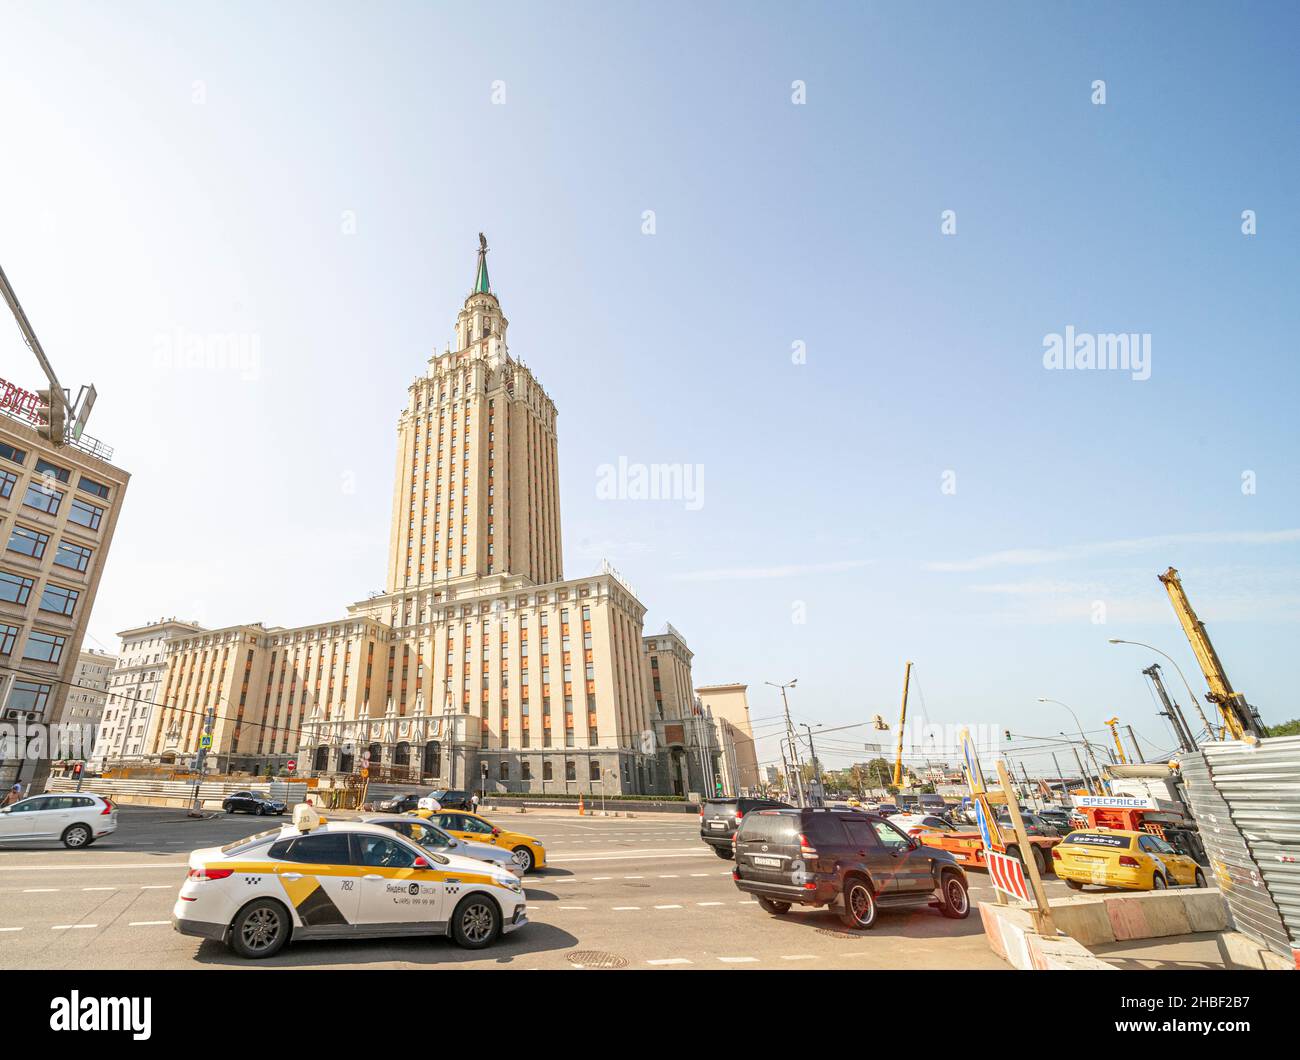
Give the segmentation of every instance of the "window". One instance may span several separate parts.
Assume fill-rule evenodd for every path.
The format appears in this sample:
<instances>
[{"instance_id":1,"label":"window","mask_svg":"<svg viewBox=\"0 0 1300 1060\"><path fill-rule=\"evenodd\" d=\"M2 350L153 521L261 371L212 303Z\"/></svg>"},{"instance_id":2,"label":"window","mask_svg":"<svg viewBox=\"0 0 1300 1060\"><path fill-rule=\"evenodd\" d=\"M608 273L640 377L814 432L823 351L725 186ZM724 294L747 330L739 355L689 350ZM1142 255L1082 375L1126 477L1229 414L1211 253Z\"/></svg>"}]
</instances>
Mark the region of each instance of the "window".
<instances>
[{"instance_id":1,"label":"window","mask_svg":"<svg viewBox=\"0 0 1300 1060\"><path fill-rule=\"evenodd\" d=\"M67 483L70 477L70 473L68 469L56 465L42 458L38 458L35 465L36 472L43 477L48 476L55 478L62 482Z\"/></svg>"},{"instance_id":2,"label":"window","mask_svg":"<svg viewBox=\"0 0 1300 1060\"><path fill-rule=\"evenodd\" d=\"M90 479L83 475L79 480L78 489L95 495L107 500L109 496L109 486Z\"/></svg>"},{"instance_id":3,"label":"window","mask_svg":"<svg viewBox=\"0 0 1300 1060\"><path fill-rule=\"evenodd\" d=\"M399 841L379 836L367 835L357 835L361 850L361 864L367 866L394 868L410 868L417 856L412 849Z\"/></svg>"},{"instance_id":4,"label":"window","mask_svg":"<svg viewBox=\"0 0 1300 1060\"><path fill-rule=\"evenodd\" d=\"M22 504L52 515L57 513L64 494L52 488L47 490L43 485L35 482L30 481Z\"/></svg>"},{"instance_id":5,"label":"window","mask_svg":"<svg viewBox=\"0 0 1300 1060\"><path fill-rule=\"evenodd\" d=\"M25 680L19 680L15 679L8 704L10 709L42 713L47 705L51 689L51 685Z\"/></svg>"},{"instance_id":6,"label":"window","mask_svg":"<svg viewBox=\"0 0 1300 1060\"><path fill-rule=\"evenodd\" d=\"M0 456L17 464L24 465L27 453L23 450L17 448L7 443L0 442Z\"/></svg>"},{"instance_id":7,"label":"window","mask_svg":"<svg viewBox=\"0 0 1300 1060\"><path fill-rule=\"evenodd\" d=\"M553 779L553 764L548 760L543 763L543 779L548 781Z\"/></svg>"},{"instance_id":8,"label":"window","mask_svg":"<svg viewBox=\"0 0 1300 1060\"><path fill-rule=\"evenodd\" d=\"M98 530L104 513L103 509L88 503L78 498L73 499L68 517L70 522L74 522L93 530Z\"/></svg>"},{"instance_id":9,"label":"window","mask_svg":"<svg viewBox=\"0 0 1300 1060\"><path fill-rule=\"evenodd\" d=\"M601 781L601 768L599 762L594 760L589 763L589 779L594 782Z\"/></svg>"},{"instance_id":10,"label":"window","mask_svg":"<svg viewBox=\"0 0 1300 1060\"><path fill-rule=\"evenodd\" d=\"M576 769L575 762L571 760L567 760L565 763L566 780L571 781L576 780Z\"/></svg>"},{"instance_id":11,"label":"window","mask_svg":"<svg viewBox=\"0 0 1300 1060\"><path fill-rule=\"evenodd\" d=\"M10 498L13 488L17 481L17 476L7 471L0 471L0 498Z\"/></svg>"},{"instance_id":12,"label":"window","mask_svg":"<svg viewBox=\"0 0 1300 1060\"><path fill-rule=\"evenodd\" d=\"M9 656L12 652L16 636L19 628L5 624L0 624L0 655Z\"/></svg>"},{"instance_id":13,"label":"window","mask_svg":"<svg viewBox=\"0 0 1300 1060\"><path fill-rule=\"evenodd\" d=\"M0 601L15 603L24 606L27 602L34 583L33 579L13 574L6 571L0 571Z\"/></svg>"},{"instance_id":14,"label":"window","mask_svg":"<svg viewBox=\"0 0 1300 1060\"><path fill-rule=\"evenodd\" d=\"M521 776L523 780L531 780L531 763L526 760L521 762ZM527 732L525 732L525 739L527 736Z\"/></svg>"},{"instance_id":15,"label":"window","mask_svg":"<svg viewBox=\"0 0 1300 1060\"><path fill-rule=\"evenodd\" d=\"M37 559L42 559L49 540L49 535L15 524L11 532L7 546L8 550Z\"/></svg>"},{"instance_id":16,"label":"window","mask_svg":"<svg viewBox=\"0 0 1300 1060\"><path fill-rule=\"evenodd\" d=\"M57 546L54 561L55 563L77 571L85 572L92 553L90 549L61 541Z\"/></svg>"},{"instance_id":17,"label":"window","mask_svg":"<svg viewBox=\"0 0 1300 1060\"><path fill-rule=\"evenodd\" d=\"M896 850L910 845L910 841L907 836L891 825L883 821L876 821L872 823L880 842L888 849Z\"/></svg>"},{"instance_id":18,"label":"window","mask_svg":"<svg viewBox=\"0 0 1300 1060\"><path fill-rule=\"evenodd\" d=\"M277 854L285 860L294 862L329 865L346 865L351 863L351 856L349 848L349 838L347 833L333 833L304 836L293 840L287 851ZM273 849L272 855L279 853Z\"/></svg>"},{"instance_id":19,"label":"window","mask_svg":"<svg viewBox=\"0 0 1300 1060\"><path fill-rule=\"evenodd\" d=\"M23 659L26 659L57 664L61 659L66 641L66 637L34 630L28 636L24 651Z\"/></svg>"},{"instance_id":20,"label":"window","mask_svg":"<svg viewBox=\"0 0 1300 1060\"><path fill-rule=\"evenodd\" d=\"M502 761L499 765L499 779L502 781L509 781L509 766L507 761Z\"/></svg>"},{"instance_id":21,"label":"window","mask_svg":"<svg viewBox=\"0 0 1300 1060\"><path fill-rule=\"evenodd\" d=\"M47 584L43 590L40 602L40 609L46 611L67 616L72 615L80 595L78 591L53 584Z\"/></svg>"}]
</instances>

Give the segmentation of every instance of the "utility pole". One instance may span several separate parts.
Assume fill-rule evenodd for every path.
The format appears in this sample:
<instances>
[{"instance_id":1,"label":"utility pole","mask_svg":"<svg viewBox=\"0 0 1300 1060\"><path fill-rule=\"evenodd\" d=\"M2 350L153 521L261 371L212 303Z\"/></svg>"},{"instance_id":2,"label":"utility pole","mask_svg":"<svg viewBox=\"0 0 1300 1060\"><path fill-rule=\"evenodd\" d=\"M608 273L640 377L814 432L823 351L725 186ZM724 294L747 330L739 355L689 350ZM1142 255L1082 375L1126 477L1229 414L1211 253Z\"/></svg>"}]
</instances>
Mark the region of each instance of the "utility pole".
<instances>
[{"instance_id":1,"label":"utility pole","mask_svg":"<svg viewBox=\"0 0 1300 1060\"><path fill-rule=\"evenodd\" d=\"M1051 755L1058 781L1062 783L1062 797L1066 794L1064 783L1064 778L1055 753L1052 750Z\"/></svg>"},{"instance_id":2,"label":"utility pole","mask_svg":"<svg viewBox=\"0 0 1300 1060\"><path fill-rule=\"evenodd\" d=\"M787 689L795 687L797 683L797 678L783 684L764 682L769 685L780 689L782 697L786 727L786 741L789 745L794 774L797 780L798 804L802 809L805 805L803 790L802 767L795 741L795 732L788 705Z\"/></svg>"},{"instance_id":3,"label":"utility pole","mask_svg":"<svg viewBox=\"0 0 1300 1060\"><path fill-rule=\"evenodd\" d=\"M1145 764L1145 759L1138 744L1131 725L1126 725L1126 727L1135 756L1139 762Z\"/></svg>"},{"instance_id":4,"label":"utility pole","mask_svg":"<svg viewBox=\"0 0 1300 1060\"><path fill-rule=\"evenodd\" d=\"M806 730L808 734L810 757L812 762L814 774L814 781L819 791L823 789L820 765L816 755L811 726L805 723L803 726Z\"/></svg>"},{"instance_id":5,"label":"utility pole","mask_svg":"<svg viewBox=\"0 0 1300 1060\"><path fill-rule=\"evenodd\" d=\"M1142 671L1152 682L1165 709L1162 714L1169 719L1183 751L1187 753L1194 753L1197 749L1197 744L1176 702L1171 701L1164 687L1158 663L1154 663Z\"/></svg>"},{"instance_id":6,"label":"utility pole","mask_svg":"<svg viewBox=\"0 0 1300 1060\"><path fill-rule=\"evenodd\" d=\"M1071 747L1075 757L1077 765L1084 783L1085 790L1092 794L1092 781L1085 769L1077 748L1072 743Z\"/></svg>"}]
</instances>

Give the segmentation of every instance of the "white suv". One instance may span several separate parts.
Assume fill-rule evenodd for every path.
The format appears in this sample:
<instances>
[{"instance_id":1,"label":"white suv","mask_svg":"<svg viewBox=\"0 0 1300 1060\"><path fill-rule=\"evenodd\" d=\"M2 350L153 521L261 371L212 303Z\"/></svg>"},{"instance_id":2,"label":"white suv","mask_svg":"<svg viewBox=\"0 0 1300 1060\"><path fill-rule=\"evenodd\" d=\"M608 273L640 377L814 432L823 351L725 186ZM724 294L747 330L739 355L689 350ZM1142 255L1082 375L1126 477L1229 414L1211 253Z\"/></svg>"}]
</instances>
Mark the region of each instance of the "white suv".
<instances>
[{"instance_id":1,"label":"white suv","mask_svg":"<svg viewBox=\"0 0 1300 1060\"><path fill-rule=\"evenodd\" d=\"M115 831L117 826L116 807L110 800L90 793L70 793L66 794L47 794L30 797L0 809L0 845L15 842L60 840L69 849L81 848Z\"/></svg>"}]
</instances>

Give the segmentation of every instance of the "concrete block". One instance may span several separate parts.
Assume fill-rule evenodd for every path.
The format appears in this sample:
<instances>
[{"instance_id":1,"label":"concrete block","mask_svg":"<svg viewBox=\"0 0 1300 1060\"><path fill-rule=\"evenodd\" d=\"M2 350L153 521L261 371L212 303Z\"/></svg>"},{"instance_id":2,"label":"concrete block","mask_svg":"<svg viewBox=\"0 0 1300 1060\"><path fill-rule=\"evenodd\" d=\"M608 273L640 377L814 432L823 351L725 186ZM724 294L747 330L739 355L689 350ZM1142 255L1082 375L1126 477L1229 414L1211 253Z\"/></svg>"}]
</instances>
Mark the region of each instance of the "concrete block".
<instances>
[{"instance_id":1,"label":"concrete block","mask_svg":"<svg viewBox=\"0 0 1300 1060\"><path fill-rule=\"evenodd\" d=\"M1033 933L1033 924L1028 909L1017 906L1000 906L989 903L980 903L981 917L990 945L994 952L1014 967L1028 971L1032 966L1026 935Z\"/></svg>"},{"instance_id":2,"label":"concrete block","mask_svg":"<svg viewBox=\"0 0 1300 1060\"><path fill-rule=\"evenodd\" d=\"M1195 889L1176 892L1182 900L1191 932L1201 932L1223 931L1229 928L1231 922L1229 909L1226 901L1218 889Z\"/></svg>"},{"instance_id":3,"label":"concrete block","mask_svg":"<svg viewBox=\"0 0 1300 1060\"><path fill-rule=\"evenodd\" d=\"M1251 939L1239 932L1224 932L1220 937L1221 948L1226 952L1226 956L1231 965L1240 968L1261 970L1265 967L1263 961L1263 949Z\"/></svg>"},{"instance_id":4,"label":"concrete block","mask_svg":"<svg viewBox=\"0 0 1300 1060\"><path fill-rule=\"evenodd\" d=\"M1100 895L1081 895L1054 899L1050 901L1054 923L1059 930L1085 947L1115 942L1115 937L1104 897Z\"/></svg>"},{"instance_id":5,"label":"concrete block","mask_svg":"<svg viewBox=\"0 0 1300 1060\"><path fill-rule=\"evenodd\" d=\"M1265 970L1294 971L1300 969L1300 953L1289 959L1270 950L1261 950L1261 958Z\"/></svg>"},{"instance_id":6,"label":"concrete block","mask_svg":"<svg viewBox=\"0 0 1300 1060\"><path fill-rule=\"evenodd\" d=\"M1108 895L1104 897L1115 940L1120 941L1168 936L1189 933L1191 929L1182 893L1167 890L1132 894Z\"/></svg>"},{"instance_id":7,"label":"concrete block","mask_svg":"<svg viewBox=\"0 0 1300 1060\"><path fill-rule=\"evenodd\" d=\"M1033 970L1068 970L1072 971L1089 970L1116 970L1113 966L1097 958L1075 939L1066 937L1047 937L1030 932L1026 937Z\"/></svg>"}]
</instances>

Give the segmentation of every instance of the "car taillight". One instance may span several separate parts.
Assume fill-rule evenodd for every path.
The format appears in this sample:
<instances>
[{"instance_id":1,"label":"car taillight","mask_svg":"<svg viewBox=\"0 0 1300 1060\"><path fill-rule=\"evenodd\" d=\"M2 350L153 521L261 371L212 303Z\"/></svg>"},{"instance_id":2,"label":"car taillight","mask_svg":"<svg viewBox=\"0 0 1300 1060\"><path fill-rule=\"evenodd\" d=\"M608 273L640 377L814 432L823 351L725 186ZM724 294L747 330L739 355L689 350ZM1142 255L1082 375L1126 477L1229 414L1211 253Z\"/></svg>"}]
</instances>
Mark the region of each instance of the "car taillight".
<instances>
[{"instance_id":1,"label":"car taillight","mask_svg":"<svg viewBox=\"0 0 1300 1060\"><path fill-rule=\"evenodd\" d=\"M737 823L741 822L743 815L741 811L737 810L734 815L734 818Z\"/></svg>"},{"instance_id":2,"label":"car taillight","mask_svg":"<svg viewBox=\"0 0 1300 1060\"><path fill-rule=\"evenodd\" d=\"M189 872L187 878L195 881L201 881L222 879L230 877L234 872L230 869L218 869L203 867L205 868L191 869Z\"/></svg>"},{"instance_id":3,"label":"car taillight","mask_svg":"<svg viewBox=\"0 0 1300 1060\"><path fill-rule=\"evenodd\" d=\"M816 848L812 846L806 836L801 833L798 837L800 845L800 855L806 857L817 857L817 852Z\"/></svg>"},{"instance_id":4,"label":"car taillight","mask_svg":"<svg viewBox=\"0 0 1300 1060\"><path fill-rule=\"evenodd\" d=\"M110 815L113 811L114 807L112 803L105 800L105 804L99 815Z\"/></svg>"},{"instance_id":5,"label":"car taillight","mask_svg":"<svg viewBox=\"0 0 1300 1060\"><path fill-rule=\"evenodd\" d=\"M738 868L733 868L731 875L734 882L740 879Z\"/></svg>"},{"instance_id":6,"label":"car taillight","mask_svg":"<svg viewBox=\"0 0 1300 1060\"><path fill-rule=\"evenodd\" d=\"M1119 856L1118 862L1121 866L1132 867L1138 867L1139 863L1137 859L1126 855Z\"/></svg>"},{"instance_id":7,"label":"car taillight","mask_svg":"<svg viewBox=\"0 0 1300 1060\"><path fill-rule=\"evenodd\" d=\"M1052 858L1058 861L1062 860L1062 856L1059 850L1054 847L1051 852Z\"/></svg>"}]
</instances>

